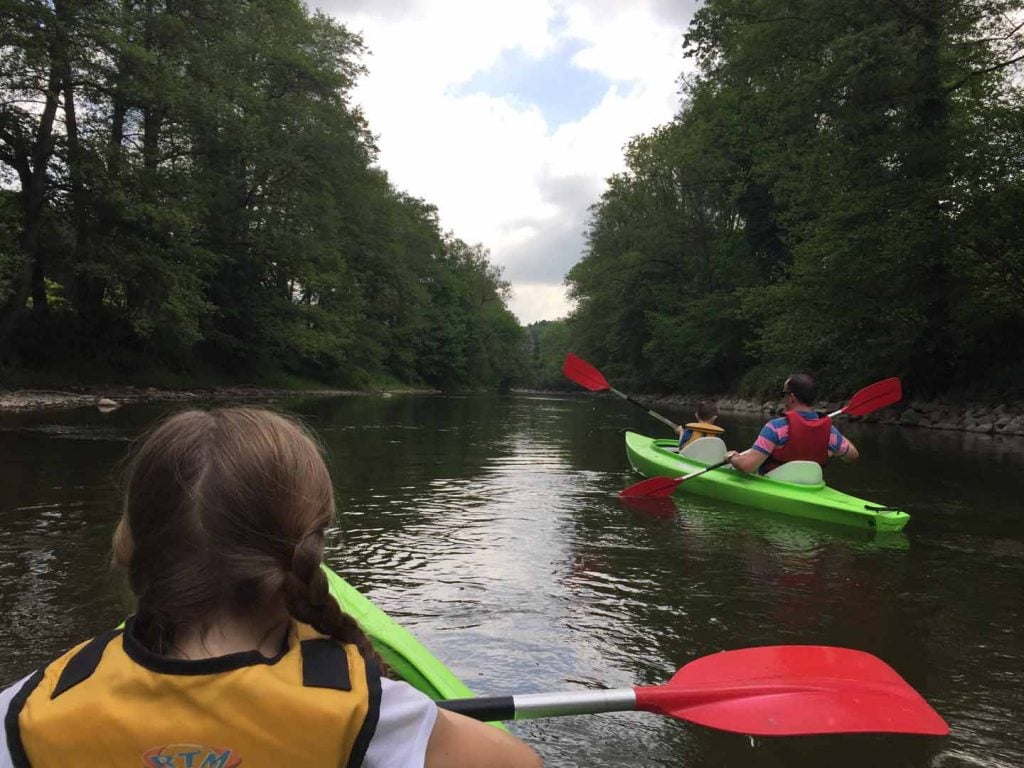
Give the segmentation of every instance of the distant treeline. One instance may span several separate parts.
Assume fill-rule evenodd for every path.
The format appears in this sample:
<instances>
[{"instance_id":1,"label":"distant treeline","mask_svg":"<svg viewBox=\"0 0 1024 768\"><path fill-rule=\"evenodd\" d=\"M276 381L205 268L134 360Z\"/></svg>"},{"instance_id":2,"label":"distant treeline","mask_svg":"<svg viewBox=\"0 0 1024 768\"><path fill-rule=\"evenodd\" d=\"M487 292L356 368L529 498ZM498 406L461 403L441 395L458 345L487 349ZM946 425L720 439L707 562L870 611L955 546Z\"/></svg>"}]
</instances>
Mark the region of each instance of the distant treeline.
<instances>
[{"instance_id":1,"label":"distant treeline","mask_svg":"<svg viewBox=\"0 0 1024 768\"><path fill-rule=\"evenodd\" d=\"M376 165L373 137L362 115L348 100L362 69L362 42L344 26L291 0L0 0L0 385L40 370L103 379L279 376L356 386L391 381L447 386L510 385L525 368L524 332L507 308L508 286L482 250L440 230L434 207L396 191Z\"/></svg>"},{"instance_id":2,"label":"distant treeline","mask_svg":"<svg viewBox=\"0 0 1024 768\"><path fill-rule=\"evenodd\" d=\"M566 323L533 328L541 383L559 383L557 360L570 348L598 365L617 386L652 392L733 392L747 395L778 394L783 375L798 369L813 371L836 398L880 378L899 374L914 395L1024 396L1024 114L1022 79L1024 2L1006 0L706 0L689 27L685 46L699 68L683 79L683 104L674 121L632 141L626 153L628 171L614 177L592 213L586 254L567 276L577 307Z\"/></svg>"}]
</instances>

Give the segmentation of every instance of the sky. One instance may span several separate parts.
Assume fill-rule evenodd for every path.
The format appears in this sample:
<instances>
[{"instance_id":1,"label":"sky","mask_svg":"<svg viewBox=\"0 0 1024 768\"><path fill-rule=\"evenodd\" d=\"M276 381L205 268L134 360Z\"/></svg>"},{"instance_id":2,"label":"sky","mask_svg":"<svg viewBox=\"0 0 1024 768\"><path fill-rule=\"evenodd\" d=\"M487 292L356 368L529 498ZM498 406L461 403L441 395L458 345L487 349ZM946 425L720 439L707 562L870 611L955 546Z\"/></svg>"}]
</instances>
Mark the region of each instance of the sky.
<instances>
[{"instance_id":1,"label":"sky","mask_svg":"<svg viewBox=\"0 0 1024 768\"><path fill-rule=\"evenodd\" d=\"M589 207L599 201L607 177L624 169L623 149L629 139L670 121L680 105L678 77L688 66L682 51L682 37L698 0L306 0L362 35L369 53L364 60L367 69L352 98L363 109L380 150L379 162L397 188L437 206L442 228L471 244L482 243L514 289L510 307L523 324L566 316L570 308L564 283L566 271L581 258Z\"/></svg>"}]
</instances>

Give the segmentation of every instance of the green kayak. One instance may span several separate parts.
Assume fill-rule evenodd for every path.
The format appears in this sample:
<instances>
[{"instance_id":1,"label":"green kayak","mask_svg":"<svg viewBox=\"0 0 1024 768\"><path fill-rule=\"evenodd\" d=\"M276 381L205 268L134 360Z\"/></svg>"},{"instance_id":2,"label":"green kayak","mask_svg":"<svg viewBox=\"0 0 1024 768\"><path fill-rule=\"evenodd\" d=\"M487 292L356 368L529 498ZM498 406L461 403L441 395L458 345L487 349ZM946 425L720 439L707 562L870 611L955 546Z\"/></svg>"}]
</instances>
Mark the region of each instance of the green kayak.
<instances>
[{"instance_id":1,"label":"green kayak","mask_svg":"<svg viewBox=\"0 0 1024 768\"><path fill-rule=\"evenodd\" d=\"M786 482L769 477L744 474L725 466L682 483L678 487L681 492L696 494L769 511L827 522L886 532L900 531L907 523L910 515L902 511L880 506L829 487L822 481L807 483ZM625 437L627 456L634 470L647 477L677 477L704 469L710 464L677 453L678 441L655 439L628 431Z\"/></svg>"},{"instance_id":2,"label":"green kayak","mask_svg":"<svg viewBox=\"0 0 1024 768\"><path fill-rule=\"evenodd\" d=\"M473 692L411 634L399 625L378 607L325 565L330 590L342 609L358 622L383 660L397 676L433 699L440 700L473 697Z\"/></svg>"}]
</instances>

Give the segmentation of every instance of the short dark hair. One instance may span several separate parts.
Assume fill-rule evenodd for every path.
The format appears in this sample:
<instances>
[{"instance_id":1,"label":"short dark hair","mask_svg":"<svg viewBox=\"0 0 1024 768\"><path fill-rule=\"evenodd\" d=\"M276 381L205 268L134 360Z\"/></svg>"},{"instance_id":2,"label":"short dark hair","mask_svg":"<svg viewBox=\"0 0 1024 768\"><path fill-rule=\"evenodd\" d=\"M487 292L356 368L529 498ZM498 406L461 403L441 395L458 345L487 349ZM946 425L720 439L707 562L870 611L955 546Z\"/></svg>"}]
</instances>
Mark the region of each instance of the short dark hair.
<instances>
[{"instance_id":1,"label":"short dark hair","mask_svg":"<svg viewBox=\"0 0 1024 768\"><path fill-rule=\"evenodd\" d=\"M794 373L789 376L784 385L784 391L793 394L795 398L803 404L808 405L812 405L818 397L818 388L814 380L809 374L803 373Z\"/></svg>"},{"instance_id":2,"label":"short dark hair","mask_svg":"<svg viewBox=\"0 0 1024 768\"><path fill-rule=\"evenodd\" d=\"M702 400L698 402L695 414L700 421L707 421L718 416L718 409L716 403L710 400Z\"/></svg>"}]
</instances>

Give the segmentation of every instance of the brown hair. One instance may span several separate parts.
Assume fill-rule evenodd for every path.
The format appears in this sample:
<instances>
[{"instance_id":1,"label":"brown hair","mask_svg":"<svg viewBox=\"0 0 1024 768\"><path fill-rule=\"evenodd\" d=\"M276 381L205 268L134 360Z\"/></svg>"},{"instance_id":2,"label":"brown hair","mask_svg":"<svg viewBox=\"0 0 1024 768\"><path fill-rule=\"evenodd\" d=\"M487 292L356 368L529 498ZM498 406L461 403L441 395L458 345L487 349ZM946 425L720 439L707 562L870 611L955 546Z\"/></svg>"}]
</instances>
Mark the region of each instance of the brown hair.
<instances>
[{"instance_id":1,"label":"brown hair","mask_svg":"<svg viewBox=\"0 0 1024 768\"><path fill-rule=\"evenodd\" d=\"M203 630L218 611L245 616L279 595L292 617L339 641L356 644L369 658L380 661L357 622L341 610L331 594L321 564L325 532L335 515L333 488L320 445L299 423L271 411L253 408L224 408L211 411L186 410L164 420L145 435L128 461L124 475L122 516L113 536L113 561L126 571L138 604L136 623L141 641L156 653L164 653L182 627L199 625Z\"/></svg>"},{"instance_id":2,"label":"brown hair","mask_svg":"<svg viewBox=\"0 0 1024 768\"><path fill-rule=\"evenodd\" d=\"M800 403L808 406L813 405L818 396L818 388L814 380L809 374L803 373L794 373L789 376L784 384L783 391L791 393Z\"/></svg>"},{"instance_id":3,"label":"brown hair","mask_svg":"<svg viewBox=\"0 0 1024 768\"><path fill-rule=\"evenodd\" d=\"M702 400L697 405L695 415L700 421L707 422L719 415L718 409L715 402L708 400Z\"/></svg>"}]
</instances>

